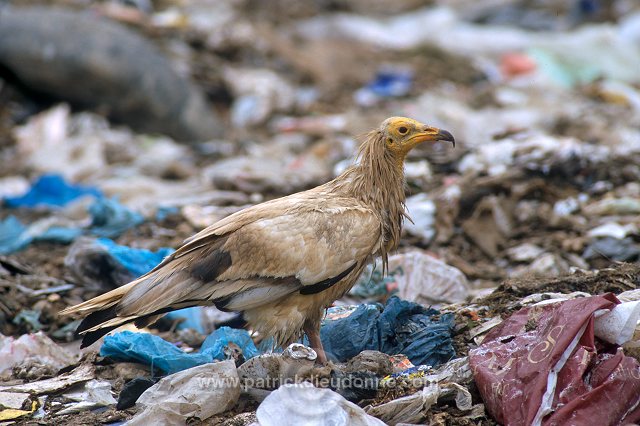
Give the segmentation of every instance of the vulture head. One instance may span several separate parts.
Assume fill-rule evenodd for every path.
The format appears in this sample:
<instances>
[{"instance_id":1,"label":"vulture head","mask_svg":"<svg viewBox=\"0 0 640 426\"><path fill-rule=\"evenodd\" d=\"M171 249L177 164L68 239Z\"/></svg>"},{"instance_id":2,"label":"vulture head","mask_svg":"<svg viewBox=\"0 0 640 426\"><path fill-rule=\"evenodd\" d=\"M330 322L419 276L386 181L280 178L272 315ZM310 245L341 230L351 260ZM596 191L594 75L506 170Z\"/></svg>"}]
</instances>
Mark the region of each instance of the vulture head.
<instances>
[{"instance_id":1,"label":"vulture head","mask_svg":"<svg viewBox=\"0 0 640 426\"><path fill-rule=\"evenodd\" d=\"M392 154L394 158L402 162L409 151L421 143L432 141L446 141L451 142L455 147L455 142L454 138L450 132L426 125L412 119L404 117L392 117L383 121L378 131L379 137L383 142L386 149Z\"/></svg>"}]
</instances>

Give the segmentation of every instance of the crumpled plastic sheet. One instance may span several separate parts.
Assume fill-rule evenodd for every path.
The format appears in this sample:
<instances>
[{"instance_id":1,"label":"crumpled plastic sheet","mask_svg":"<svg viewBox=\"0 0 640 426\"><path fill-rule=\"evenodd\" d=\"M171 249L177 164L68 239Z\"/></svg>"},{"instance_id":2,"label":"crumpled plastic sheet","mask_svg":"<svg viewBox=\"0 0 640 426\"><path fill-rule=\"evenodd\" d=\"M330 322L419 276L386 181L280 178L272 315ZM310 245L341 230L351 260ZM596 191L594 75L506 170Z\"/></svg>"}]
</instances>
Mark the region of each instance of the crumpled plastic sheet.
<instances>
[{"instance_id":1,"label":"crumpled plastic sheet","mask_svg":"<svg viewBox=\"0 0 640 426\"><path fill-rule=\"evenodd\" d=\"M93 196L97 198L102 198L102 194L100 190L94 187L77 185L73 185L66 182L62 176L55 174L46 174L39 177L32 185L28 192L21 196L11 197L4 198L4 204L8 207L39 207L43 206L52 207L59 207L64 206L70 202L84 196Z\"/></svg>"},{"instance_id":2,"label":"crumpled plastic sheet","mask_svg":"<svg viewBox=\"0 0 640 426\"><path fill-rule=\"evenodd\" d=\"M138 249L116 244L113 240L102 238L98 239L87 237L77 239L69 249L64 261L67 269L71 272L78 283L88 289L98 289L102 291L118 287L147 272L160 263L165 256L171 253L171 249L160 248L156 253L143 249Z\"/></svg>"},{"instance_id":3,"label":"crumpled plastic sheet","mask_svg":"<svg viewBox=\"0 0 640 426\"><path fill-rule=\"evenodd\" d=\"M83 230L56 226L49 226L43 221L38 221L30 226L26 226L18 219L14 216L10 216L0 222L0 254L9 254L23 249L33 242L40 241L46 241L64 243L69 243L82 234Z\"/></svg>"},{"instance_id":4,"label":"crumpled plastic sheet","mask_svg":"<svg viewBox=\"0 0 640 426\"><path fill-rule=\"evenodd\" d=\"M321 337L325 351L329 357L342 362L348 360L364 350L377 350L390 355L405 354L414 365L426 364L434 366L444 363L455 356L451 334L455 325L454 314L449 313L441 314L436 310L426 308L418 304L400 299L394 296L390 298L381 313L378 305L361 305L351 312L347 312L340 318L332 319L332 307L321 327ZM345 309L339 306L337 311Z\"/></svg>"},{"instance_id":5,"label":"crumpled plastic sheet","mask_svg":"<svg viewBox=\"0 0 640 426\"><path fill-rule=\"evenodd\" d=\"M367 413L373 415L382 420L387 424L394 425L398 423L403 423L418 424L423 421L430 407L437 403L439 399L453 396L458 409L464 411L471 410L472 406L472 397L468 390L464 387L456 383L447 383L441 384L435 383L431 383L419 391L411 395L396 399L380 405L366 408Z\"/></svg>"},{"instance_id":6,"label":"crumpled plastic sheet","mask_svg":"<svg viewBox=\"0 0 640 426\"><path fill-rule=\"evenodd\" d=\"M198 366L165 377L144 392L138 400L136 405L141 405L144 409L128 422L127 426L172 424L185 424L187 418L194 417L203 420L232 408L237 402L240 396L240 385L236 367L233 361L229 360L220 362Z\"/></svg>"},{"instance_id":7,"label":"crumpled plastic sheet","mask_svg":"<svg viewBox=\"0 0 640 426\"><path fill-rule=\"evenodd\" d=\"M207 314L209 310L216 309L213 307L207 307L197 306L195 307L185 308L167 313L164 318L171 320L180 320L181 322L177 324L176 329L192 329L202 334L206 334L212 330L215 325L209 321L210 319Z\"/></svg>"},{"instance_id":8,"label":"crumpled plastic sheet","mask_svg":"<svg viewBox=\"0 0 640 426\"><path fill-rule=\"evenodd\" d=\"M14 216L10 216L0 222L0 254L8 254L26 247L32 240L24 232L28 229Z\"/></svg>"},{"instance_id":9,"label":"crumpled plastic sheet","mask_svg":"<svg viewBox=\"0 0 640 426\"><path fill-rule=\"evenodd\" d=\"M0 374L8 370L17 365L24 365L30 362L35 362L53 367L59 369L72 364L77 361L77 357L58 345L54 342L42 332L38 332L34 334L25 334L16 339L12 337L0 335Z\"/></svg>"},{"instance_id":10,"label":"crumpled plastic sheet","mask_svg":"<svg viewBox=\"0 0 640 426\"><path fill-rule=\"evenodd\" d=\"M227 327L221 327L206 338L201 347L200 351L196 353L186 353L172 344L157 336L147 333L137 333L129 331L125 331L106 337L100 351L100 355L122 361L133 361L143 363L168 374L172 374L192 367L225 359L224 349L232 343L238 346L242 351L244 358L248 359L260 354L247 330L234 329Z\"/></svg>"},{"instance_id":11,"label":"crumpled plastic sheet","mask_svg":"<svg viewBox=\"0 0 640 426\"><path fill-rule=\"evenodd\" d=\"M99 198L89 207L92 223L88 229L83 228L76 223L60 218L53 217L40 220L33 223L28 226L23 225L16 217L10 216L0 222L0 254L9 254L23 249L33 242L38 241L47 241L67 244L84 234L94 235L113 238L118 236L127 230L139 225L144 221L143 216L128 209L116 201L103 198Z\"/></svg>"},{"instance_id":12,"label":"crumpled plastic sheet","mask_svg":"<svg viewBox=\"0 0 640 426\"><path fill-rule=\"evenodd\" d=\"M623 424L636 423L640 420L640 363L635 359L625 355L619 347L596 339L594 333L595 320L618 305L619 301L611 294L600 295L523 308L494 328L487 334L481 346L470 351L470 363L476 383L489 412L499 423L507 425Z\"/></svg>"},{"instance_id":13,"label":"crumpled plastic sheet","mask_svg":"<svg viewBox=\"0 0 640 426\"><path fill-rule=\"evenodd\" d=\"M470 288L466 276L458 269L421 251L416 250L389 257L389 270L400 270L395 276L399 291L398 297L429 306L462 302L469 296Z\"/></svg>"},{"instance_id":14,"label":"crumpled plastic sheet","mask_svg":"<svg viewBox=\"0 0 640 426\"><path fill-rule=\"evenodd\" d=\"M59 392L74 386L74 385L91 380L95 377L95 367L91 364L81 364L70 372L64 373L52 378L35 381L14 385L9 384L5 385L0 385L0 392L26 392L35 395L46 395Z\"/></svg>"},{"instance_id":15,"label":"crumpled plastic sheet","mask_svg":"<svg viewBox=\"0 0 640 426\"><path fill-rule=\"evenodd\" d=\"M81 412L87 410L91 410L102 407L114 406L117 402L113 396L111 383L105 380L98 380L94 379L84 383L82 388L65 393L63 396L75 402L65 404L64 408L56 414L61 415Z\"/></svg>"},{"instance_id":16,"label":"crumpled plastic sheet","mask_svg":"<svg viewBox=\"0 0 640 426\"><path fill-rule=\"evenodd\" d=\"M408 234L420 237L423 244L429 244L436 234L436 204L427 193L420 193L407 198L405 203L408 214L412 220L404 223L403 228Z\"/></svg>"},{"instance_id":17,"label":"crumpled plastic sheet","mask_svg":"<svg viewBox=\"0 0 640 426\"><path fill-rule=\"evenodd\" d=\"M156 266L167 256L174 252L174 249L165 247L161 248L154 252L144 249L139 249L117 244L113 240L106 238L98 238L95 243L105 249L109 255L110 255L136 277L140 276L148 272Z\"/></svg>"},{"instance_id":18,"label":"crumpled plastic sheet","mask_svg":"<svg viewBox=\"0 0 640 426\"><path fill-rule=\"evenodd\" d=\"M142 215L127 208L114 199L109 199L101 198L89 207L89 212L92 217L92 221L90 233L102 237L115 238L129 229L141 224L144 220Z\"/></svg>"},{"instance_id":19,"label":"crumpled plastic sheet","mask_svg":"<svg viewBox=\"0 0 640 426\"><path fill-rule=\"evenodd\" d=\"M260 426L275 426L322 425L345 426L349 425L372 426L381 426L385 424L380 420L367 414L364 410L355 404L350 402L334 391L324 388L317 388L308 382L294 384L286 384L271 393L259 406L256 414Z\"/></svg>"},{"instance_id":20,"label":"crumpled plastic sheet","mask_svg":"<svg viewBox=\"0 0 640 426\"><path fill-rule=\"evenodd\" d=\"M416 250L394 255L389 258L389 272L383 276L381 268L369 265L349 293L352 295L377 301L383 300L388 296L396 293L400 298L436 308L443 304L462 302L470 295L470 287L466 276L458 269L449 265L442 261L419 250Z\"/></svg>"}]
</instances>

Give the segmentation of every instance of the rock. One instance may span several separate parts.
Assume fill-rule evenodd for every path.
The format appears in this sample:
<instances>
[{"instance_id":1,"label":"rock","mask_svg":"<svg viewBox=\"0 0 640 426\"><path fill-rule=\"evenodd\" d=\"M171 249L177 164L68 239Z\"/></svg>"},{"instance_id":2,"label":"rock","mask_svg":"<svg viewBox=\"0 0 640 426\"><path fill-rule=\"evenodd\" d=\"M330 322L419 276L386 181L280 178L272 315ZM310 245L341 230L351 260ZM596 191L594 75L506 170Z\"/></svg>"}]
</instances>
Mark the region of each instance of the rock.
<instances>
[{"instance_id":1,"label":"rock","mask_svg":"<svg viewBox=\"0 0 640 426\"><path fill-rule=\"evenodd\" d=\"M257 421L256 412L246 412L245 413L241 413L223 422L221 426L246 426L255 425Z\"/></svg>"},{"instance_id":2,"label":"rock","mask_svg":"<svg viewBox=\"0 0 640 426\"><path fill-rule=\"evenodd\" d=\"M5 408L16 409L21 409L30 398L30 393L5 392L0 392L0 406Z\"/></svg>"},{"instance_id":3,"label":"rock","mask_svg":"<svg viewBox=\"0 0 640 426\"><path fill-rule=\"evenodd\" d=\"M559 256L551 253L544 253L538 257L529 265L525 268L512 274L512 276L529 277L553 277L562 275L568 273L570 269L568 263Z\"/></svg>"},{"instance_id":4,"label":"rock","mask_svg":"<svg viewBox=\"0 0 640 426\"><path fill-rule=\"evenodd\" d=\"M251 394L254 399L261 400L264 398L265 394L264 390L270 390L275 389L281 385L287 383L292 383L307 375L309 371L313 368L317 355L313 349L298 343L293 343L286 348L283 353L268 353L260 355L249 360L242 364L238 369L238 374L245 390Z\"/></svg>"},{"instance_id":5,"label":"rock","mask_svg":"<svg viewBox=\"0 0 640 426\"><path fill-rule=\"evenodd\" d=\"M359 371L348 373L344 373L338 370L333 370L330 377L331 389L335 391L349 401L357 403L363 400L369 400L376 397L378 390L380 381L380 377L373 373L368 371Z\"/></svg>"},{"instance_id":6,"label":"rock","mask_svg":"<svg viewBox=\"0 0 640 426\"><path fill-rule=\"evenodd\" d=\"M115 376L124 380L129 381L140 377L141 376L148 376L150 373L150 368L147 366L139 363L127 362L119 362L114 365L114 372Z\"/></svg>"},{"instance_id":7,"label":"rock","mask_svg":"<svg viewBox=\"0 0 640 426\"><path fill-rule=\"evenodd\" d=\"M389 355L383 353L378 351L366 350L360 353L353 358L349 360L346 366L346 372L369 371L383 377L393 373L394 369Z\"/></svg>"},{"instance_id":8,"label":"rock","mask_svg":"<svg viewBox=\"0 0 640 426\"><path fill-rule=\"evenodd\" d=\"M587 246L582 256L584 258L588 260L603 258L615 261L633 261L640 258L640 245L635 242L633 238L629 237L621 239L610 237L606 237L602 238L597 238Z\"/></svg>"},{"instance_id":9,"label":"rock","mask_svg":"<svg viewBox=\"0 0 640 426\"><path fill-rule=\"evenodd\" d=\"M513 261L518 262L526 262L531 261L535 259L544 253L543 249L536 245L528 243L526 243L511 248L507 250L507 254Z\"/></svg>"},{"instance_id":10,"label":"rock","mask_svg":"<svg viewBox=\"0 0 640 426\"><path fill-rule=\"evenodd\" d=\"M208 108L202 95L194 85L174 71L169 62L152 43L117 23L108 21L91 14L58 8L44 7L19 8L7 7L0 12L0 64L16 77L19 84L57 99L69 102L80 107L103 111L115 121L125 123L142 132L167 134L177 139L189 141L211 139L221 134L219 123L213 111Z\"/></svg>"},{"instance_id":11,"label":"rock","mask_svg":"<svg viewBox=\"0 0 640 426\"><path fill-rule=\"evenodd\" d=\"M134 406L136 402L143 392L144 392L149 388L154 385L154 381L150 379L142 377L138 377L125 384L119 396L116 408L119 410L123 410Z\"/></svg>"}]
</instances>

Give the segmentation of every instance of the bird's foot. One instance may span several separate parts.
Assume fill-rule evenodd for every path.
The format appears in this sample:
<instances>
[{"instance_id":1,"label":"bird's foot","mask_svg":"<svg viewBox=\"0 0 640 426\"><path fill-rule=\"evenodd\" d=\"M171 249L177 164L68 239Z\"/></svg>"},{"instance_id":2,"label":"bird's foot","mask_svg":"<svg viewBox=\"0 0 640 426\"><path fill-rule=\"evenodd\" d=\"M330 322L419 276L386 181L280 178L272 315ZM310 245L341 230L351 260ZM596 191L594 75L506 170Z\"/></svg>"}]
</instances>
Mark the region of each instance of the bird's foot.
<instances>
[{"instance_id":1,"label":"bird's foot","mask_svg":"<svg viewBox=\"0 0 640 426\"><path fill-rule=\"evenodd\" d=\"M317 356L316 360L316 364L322 365L326 365L328 361L320 338L319 327L309 326L305 326L304 331L308 338L311 348L316 352Z\"/></svg>"}]
</instances>

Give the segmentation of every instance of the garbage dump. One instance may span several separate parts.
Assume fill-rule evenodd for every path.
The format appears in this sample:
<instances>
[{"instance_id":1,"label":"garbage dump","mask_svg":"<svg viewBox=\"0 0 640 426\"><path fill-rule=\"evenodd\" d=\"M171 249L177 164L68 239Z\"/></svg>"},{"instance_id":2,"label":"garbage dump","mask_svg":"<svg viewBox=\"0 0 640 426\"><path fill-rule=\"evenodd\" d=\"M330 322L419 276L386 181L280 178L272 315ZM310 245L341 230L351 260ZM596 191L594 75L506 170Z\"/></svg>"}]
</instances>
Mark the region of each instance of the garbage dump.
<instances>
[{"instance_id":1,"label":"garbage dump","mask_svg":"<svg viewBox=\"0 0 640 426\"><path fill-rule=\"evenodd\" d=\"M33 0L0 5L0 425L174 424L205 425L575 425L640 423L640 3L630 1L363 1L95 0L85 2ZM353 264L364 238L351 238L341 247L327 243L366 226L364 219L325 225L310 235L282 220L302 205L300 198L260 229L286 235L286 245L269 245L264 233L246 240L245 257L219 250L215 234L197 234L214 223L233 224L237 212L339 179L368 154L357 149L377 130L392 136L379 142L389 155L399 155L398 206L386 202L380 209L381 222L396 214L403 229L371 227L392 250L363 253L368 262ZM155 283L177 281L154 296L157 303L179 301L124 318L126 308L118 300L98 311L63 315L59 312L109 292L128 294L130 283L188 255L197 255ZM321 307L317 321L302 330L265 332L279 316L251 316L255 303L277 310L291 293L300 301L329 293L335 296ZM206 294L206 286L179 287L208 277L219 285L236 262L262 262L270 268L259 287L251 272ZM419 123L438 130L440 141L395 146L410 129L399 123ZM319 258L317 267L279 274L282 258ZM341 268L308 284L304 277L326 273L338 255L349 253ZM391 193L392 185L372 185L364 199ZM318 205L314 212L351 210L352 203ZM95 341L83 348L78 328L91 332ZM188 279L177 279L201 259L206 259ZM335 284L352 279L353 286L337 292ZM296 311L279 317L296 323ZM106 335L94 334L104 324Z\"/></svg>"}]
</instances>

